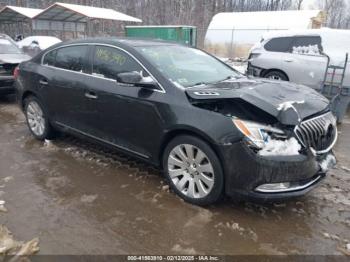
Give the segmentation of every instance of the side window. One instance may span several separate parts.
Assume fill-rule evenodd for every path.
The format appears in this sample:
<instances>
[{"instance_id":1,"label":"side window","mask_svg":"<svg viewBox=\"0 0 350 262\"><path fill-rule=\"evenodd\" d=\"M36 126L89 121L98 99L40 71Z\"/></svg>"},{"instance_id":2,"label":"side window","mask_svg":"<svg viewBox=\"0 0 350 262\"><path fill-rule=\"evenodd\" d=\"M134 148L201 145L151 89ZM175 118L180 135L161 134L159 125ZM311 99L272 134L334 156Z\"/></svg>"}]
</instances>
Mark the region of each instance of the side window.
<instances>
[{"instance_id":1,"label":"side window","mask_svg":"<svg viewBox=\"0 0 350 262\"><path fill-rule=\"evenodd\" d=\"M304 37L296 37L294 41L293 46L301 46L318 45L318 47L321 43L321 38L316 36L314 37L302 36Z\"/></svg>"},{"instance_id":2,"label":"side window","mask_svg":"<svg viewBox=\"0 0 350 262\"><path fill-rule=\"evenodd\" d=\"M69 47L65 47L58 49L57 50L55 66L59 68L80 72L84 71L84 66L88 57L88 46L71 46Z\"/></svg>"},{"instance_id":3,"label":"side window","mask_svg":"<svg viewBox=\"0 0 350 262\"><path fill-rule=\"evenodd\" d=\"M275 38L270 40L269 42L265 44L264 48L268 51L277 52L289 52L290 50L293 39L292 37L278 37L280 38Z\"/></svg>"},{"instance_id":4,"label":"side window","mask_svg":"<svg viewBox=\"0 0 350 262\"><path fill-rule=\"evenodd\" d=\"M293 43L293 48L302 47L307 47L311 46L312 47L314 46L318 48L318 50L322 51L321 38L322 37L316 36L302 36L300 37L296 37Z\"/></svg>"},{"instance_id":5,"label":"side window","mask_svg":"<svg viewBox=\"0 0 350 262\"><path fill-rule=\"evenodd\" d=\"M57 50L54 50L50 52L45 55L43 62L44 65L55 66L56 57L57 53Z\"/></svg>"},{"instance_id":6,"label":"side window","mask_svg":"<svg viewBox=\"0 0 350 262\"><path fill-rule=\"evenodd\" d=\"M143 71L143 75L146 76L143 69L134 59L124 52L115 48L103 46L96 46L94 51L93 62L93 73L100 76L111 79L117 79L117 75L120 73L131 72L135 71L139 72Z\"/></svg>"}]
</instances>

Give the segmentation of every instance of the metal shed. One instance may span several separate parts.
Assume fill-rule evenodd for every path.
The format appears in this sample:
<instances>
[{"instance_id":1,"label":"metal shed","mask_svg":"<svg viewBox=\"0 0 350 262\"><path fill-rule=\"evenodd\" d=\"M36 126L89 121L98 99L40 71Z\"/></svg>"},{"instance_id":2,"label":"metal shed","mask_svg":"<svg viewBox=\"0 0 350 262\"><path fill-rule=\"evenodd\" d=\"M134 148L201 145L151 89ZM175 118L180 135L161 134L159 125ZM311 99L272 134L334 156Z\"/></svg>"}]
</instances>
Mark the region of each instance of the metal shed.
<instances>
[{"instance_id":1,"label":"metal shed","mask_svg":"<svg viewBox=\"0 0 350 262\"><path fill-rule=\"evenodd\" d=\"M28 8L13 6L6 6L0 10L0 24L2 27L3 31L14 34L22 34L24 29L23 28L23 24L26 24L30 31L32 30L31 23L31 19L38 14L44 10L40 9Z\"/></svg>"},{"instance_id":2,"label":"metal shed","mask_svg":"<svg viewBox=\"0 0 350 262\"><path fill-rule=\"evenodd\" d=\"M142 20L116 11L112 9L102 8L71 4L61 3L57 2L33 17L33 29L38 30L50 30L67 32L74 32L77 36L78 32L83 33L88 36L92 36L93 34L91 27L91 22L95 20L102 20L117 21L141 23Z\"/></svg>"}]
</instances>

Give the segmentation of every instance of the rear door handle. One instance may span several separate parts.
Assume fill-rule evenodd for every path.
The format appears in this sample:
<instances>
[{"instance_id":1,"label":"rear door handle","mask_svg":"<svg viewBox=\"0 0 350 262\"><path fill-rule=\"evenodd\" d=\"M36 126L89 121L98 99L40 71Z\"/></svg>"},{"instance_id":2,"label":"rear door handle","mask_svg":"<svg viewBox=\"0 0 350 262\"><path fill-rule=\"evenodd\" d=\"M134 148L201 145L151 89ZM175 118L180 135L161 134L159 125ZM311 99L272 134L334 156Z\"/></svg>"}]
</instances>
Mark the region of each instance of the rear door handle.
<instances>
[{"instance_id":1,"label":"rear door handle","mask_svg":"<svg viewBox=\"0 0 350 262\"><path fill-rule=\"evenodd\" d=\"M294 62L294 59L286 59L283 61L288 62Z\"/></svg>"},{"instance_id":2,"label":"rear door handle","mask_svg":"<svg viewBox=\"0 0 350 262\"><path fill-rule=\"evenodd\" d=\"M98 97L96 94L96 93L89 91L91 92L86 92L85 94L85 98L86 97L90 99L97 99Z\"/></svg>"},{"instance_id":3,"label":"rear door handle","mask_svg":"<svg viewBox=\"0 0 350 262\"><path fill-rule=\"evenodd\" d=\"M42 79L39 81L40 85L48 85L48 81L46 79Z\"/></svg>"}]
</instances>

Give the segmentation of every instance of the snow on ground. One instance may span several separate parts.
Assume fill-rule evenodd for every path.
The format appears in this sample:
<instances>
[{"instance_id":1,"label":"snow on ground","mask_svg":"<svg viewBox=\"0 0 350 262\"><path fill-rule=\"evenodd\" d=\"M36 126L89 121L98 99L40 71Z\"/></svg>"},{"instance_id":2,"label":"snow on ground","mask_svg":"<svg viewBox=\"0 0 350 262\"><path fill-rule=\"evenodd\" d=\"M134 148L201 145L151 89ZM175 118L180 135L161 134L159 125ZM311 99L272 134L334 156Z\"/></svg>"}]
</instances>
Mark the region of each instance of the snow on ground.
<instances>
[{"instance_id":1,"label":"snow on ground","mask_svg":"<svg viewBox=\"0 0 350 262\"><path fill-rule=\"evenodd\" d=\"M225 63L234 69L242 74L246 74L248 64L245 62L239 61L235 61L229 58L224 58L218 57L221 61Z\"/></svg>"}]
</instances>

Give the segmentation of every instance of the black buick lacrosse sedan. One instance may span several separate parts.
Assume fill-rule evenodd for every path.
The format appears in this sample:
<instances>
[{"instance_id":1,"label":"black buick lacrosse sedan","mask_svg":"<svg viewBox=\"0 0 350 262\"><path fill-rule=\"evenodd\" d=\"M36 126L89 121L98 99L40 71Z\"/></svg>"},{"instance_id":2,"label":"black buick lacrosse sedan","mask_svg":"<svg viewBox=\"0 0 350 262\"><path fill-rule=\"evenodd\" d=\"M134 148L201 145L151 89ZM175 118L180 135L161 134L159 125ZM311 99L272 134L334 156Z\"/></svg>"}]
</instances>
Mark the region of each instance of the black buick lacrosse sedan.
<instances>
[{"instance_id":1,"label":"black buick lacrosse sedan","mask_svg":"<svg viewBox=\"0 0 350 262\"><path fill-rule=\"evenodd\" d=\"M207 205L216 202L224 195L265 200L274 200L303 195L320 182L335 163L332 149L337 139L336 120L331 112L328 100L309 87L289 83L263 79L249 79L214 57L200 50L168 42L109 38L83 40L61 43L46 50L29 61L20 64L16 71L16 89L19 103L25 114L30 131L39 140L52 138L56 131L66 132L86 138L116 149L161 167L171 187L181 197L192 204Z\"/></svg>"}]
</instances>

